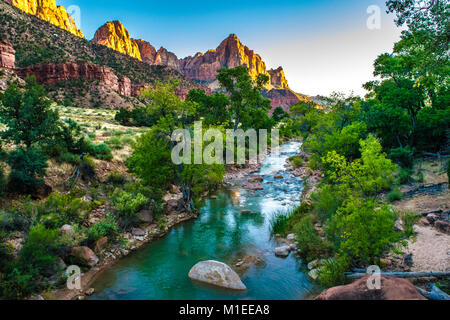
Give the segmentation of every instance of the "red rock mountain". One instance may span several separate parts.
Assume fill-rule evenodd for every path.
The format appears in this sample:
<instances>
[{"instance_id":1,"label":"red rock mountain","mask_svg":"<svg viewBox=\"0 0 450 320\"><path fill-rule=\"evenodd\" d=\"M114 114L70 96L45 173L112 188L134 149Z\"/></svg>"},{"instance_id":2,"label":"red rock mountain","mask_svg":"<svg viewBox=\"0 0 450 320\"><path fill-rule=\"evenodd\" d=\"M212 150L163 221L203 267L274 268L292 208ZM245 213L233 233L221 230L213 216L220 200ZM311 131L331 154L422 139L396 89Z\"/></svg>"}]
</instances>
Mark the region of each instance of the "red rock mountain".
<instances>
[{"instance_id":1,"label":"red rock mountain","mask_svg":"<svg viewBox=\"0 0 450 320\"><path fill-rule=\"evenodd\" d=\"M26 13L37 16L37 17L63 29L79 37L84 38L83 34L81 30L79 30L74 20L67 12L64 7L60 6L56 6L56 0L3 0L16 7Z\"/></svg>"},{"instance_id":2,"label":"red rock mountain","mask_svg":"<svg viewBox=\"0 0 450 320\"><path fill-rule=\"evenodd\" d=\"M235 34L232 34L223 41L215 50L210 50L204 53L200 53L179 60L176 55L161 47L158 51L149 43L143 40L138 40L131 38L128 32L120 22L116 21L114 22L109 22L103 26L97 31L93 41L97 43L105 45L113 49L136 58L151 65L164 65L176 70L189 79L197 81L207 86L213 90L219 89L219 85L216 79L217 74L217 70L224 67L229 68L245 65L249 68L250 75L255 78L260 74L264 74L270 77L270 83L267 85L265 95L271 99L273 108L272 111L277 107L281 106L287 112L290 106L300 101L312 102L307 96L296 93L290 89L282 66L276 69L267 70L265 63L260 56L243 44Z\"/></svg>"},{"instance_id":3,"label":"red rock mountain","mask_svg":"<svg viewBox=\"0 0 450 320\"><path fill-rule=\"evenodd\" d=\"M97 30L92 41L95 43L106 46L112 49L135 58L142 61L139 47L137 42L133 39L131 39L128 30L124 27L120 21L114 21L106 23Z\"/></svg>"},{"instance_id":4,"label":"red rock mountain","mask_svg":"<svg viewBox=\"0 0 450 320\"><path fill-rule=\"evenodd\" d=\"M245 65L249 68L249 72L252 78L256 78L259 74L265 74L269 76L265 63L260 56L243 44L235 34L232 34L218 46L216 50L210 50L203 54L198 52L194 57L188 57L180 61L180 71L188 78L204 82L213 82L216 78L217 70L224 67L229 68L233 68L238 66Z\"/></svg>"}]
</instances>

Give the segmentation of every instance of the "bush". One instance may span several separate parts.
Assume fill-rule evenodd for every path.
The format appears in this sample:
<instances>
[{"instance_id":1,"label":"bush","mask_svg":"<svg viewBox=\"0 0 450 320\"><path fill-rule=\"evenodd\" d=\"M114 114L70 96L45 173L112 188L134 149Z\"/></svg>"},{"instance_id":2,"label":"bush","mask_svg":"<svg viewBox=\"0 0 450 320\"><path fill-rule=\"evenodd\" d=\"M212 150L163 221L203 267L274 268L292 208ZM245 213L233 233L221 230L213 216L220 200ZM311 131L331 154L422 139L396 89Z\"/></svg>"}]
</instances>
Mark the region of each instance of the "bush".
<instances>
[{"instance_id":1,"label":"bush","mask_svg":"<svg viewBox=\"0 0 450 320\"><path fill-rule=\"evenodd\" d=\"M145 205L149 203L149 199L142 194L141 193L133 194L120 189L116 188L110 198L118 213L120 218L123 223L125 227L132 225L136 219L138 211L142 209Z\"/></svg>"},{"instance_id":2,"label":"bush","mask_svg":"<svg viewBox=\"0 0 450 320\"><path fill-rule=\"evenodd\" d=\"M348 256L352 262L367 264L375 264L382 253L393 243L399 240L399 236L395 231L396 213L392 211L390 207L386 205L379 206L375 201L350 197L331 220L327 235L330 240L334 241L339 254Z\"/></svg>"},{"instance_id":3,"label":"bush","mask_svg":"<svg viewBox=\"0 0 450 320\"><path fill-rule=\"evenodd\" d=\"M414 151L409 148L409 145L408 147L392 149L388 156L393 162L398 164L405 168L412 168L414 163Z\"/></svg>"},{"instance_id":4,"label":"bush","mask_svg":"<svg viewBox=\"0 0 450 320\"><path fill-rule=\"evenodd\" d=\"M95 177L95 170L96 166L93 158L88 155L86 155L81 159L80 169L83 180L88 180L94 177Z\"/></svg>"},{"instance_id":5,"label":"bush","mask_svg":"<svg viewBox=\"0 0 450 320\"><path fill-rule=\"evenodd\" d=\"M121 185L125 184L126 180L125 176L122 175L122 174L115 172L114 172L110 174L106 180L106 183L109 183L115 185Z\"/></svg>"},{"instance_id":6,"label":"bush","mask_svg":"<svg viewBox=\"0 0 450 320\"><path fill-rule=\"evenodd\" d=\"M1 198L6 188L6 180L4 174L4 170L1 164L0 165L0 198Z\"/></svg>"},{"instance_id":7,"label":"bush","mask_svg":"<svg viewBox=\"0 0 450 320\"><path fill-rule=\"evenodd\" d=\"M294 225L293 230L296 235L297 240L299 245L299 252L302 257L309 261L319 257L329 256L331 254L332 250L331 246L326 240L322 240L318 234L314 226L311 216L305 216L298 222Z\"/></svg>"},{"instance_id":8,"label":"bush","mask_svg":"<svg viewBox=\"0 0 450 320\"><path fill-rule=\"evenodd\" d=\"M346 282L345 272L349 267L349 260L346 256L341 256L336 259L332 259L326 260L325 264L321 268L319 274L318 280L323 286L327 288L340 285L344 285Z\"/></svg>"},{"instance_id":9,"label":"bush","mask_svg":"<svg viewBox=\"0 0 450 320\"><path fill-rule=\"evenodd\" d=\"M96 158L100 160L110 161L113 158L111 150L108 146L107 144L103 143L102 144L96 145L92 145L90 151L91 154Z\"/></svg>"},{"instance_id":10,"label":"bush","mask_svg":"<svg viewBox=\"0 0 450 320\"><path fill-rule=\"evenodd\" d=\"M420 217L416 212L410 211L404 211L406 212L401 212L399 215L403 225L404 232L407 237L410 237L414 232L413 226L414 228L414 226L420 218Z\"/></svg>"},{"instance_id":11,"label":"bush","mask_svg":"<svg viewBox=\"0 0 450 320\"><path fill-rule=\"evenodd\" d=\"M274 215L270 221L270 226L271 234L274 235L278 234L282 236L284 236L287 234L289 226L289 221L292 215L292 212L279 212Z\"/></svg>"},{"instance_id":12,"label":"bush","mask_svg":"<svg viewBox=\"0 0 450 320\"><path fill-rule=\"evenodd\" d=\"M394 189L394 190L389 193L388 192L387 199L389 202L393 202L401 200L403 197L403 195L401 191L397 189Z\"/></svg>"},{"instance_id":13,"label":"bush","mask_svg":"<svg viewBox=\"0 0 450 320\"><path fill-rule=\"evenodd\" d=\"M398 183L401 185L408 184L414 181L414 180L412 177L413 172L409 169L402 169L399 174L397 180L398 178Z\"/></svg>"},{"instance_id":14,"label":"bush","mask_svg":"<svg viewBox=\"0 0 450 320\"><path fill-rule=\"evenodd\" d=\"M79 224L83 222L89 214L91 209L91 204L83 201L79 198L75 197L71 194L65 194L53 193L47 199L38 209L41 221L49 228L59 228L65 224Z\"/></svg>"},{"instance_id":15,"label":"bush","mask_svg":"<svg viewBox=\"0 0 450 320\"><path fill-rule=\"evenodd\" d=\"M115 240L119 234L119 228L113 216L107 215L105 220L101 220L90 227L88 231L88 241L92 243L106 236L109 241Z\"/></svg>"},{"instance_id":16,"label":"bush","mask_svg":"<svg viewBox=\"0 0 450 320\"><path fill-rule=\"evenodd\" d=\"M22 193L28 193L33 192L36 188L44 183L42 177L45 176L47 165L45 156L39 149L32 147L27 149L17 148L10 153L8 159L8 163L11 167L11 172L9 178L9 189Z\"/></svg>"},{"instance_id":17,"label":"bush","mask_svg":"<svg viewBox=\"0 0 450 320\"><path fill-rule=\"evenodd\" d=\"M319 216L324 222L333 216L342 204L344 200L338 187L331 185L326 184L316 191L311 194L311 198L313 201L313 212Z\"/></svg>"},{"instance_id":18,"label":"bush","mask_svg":"<svg viewBox=\"0 0 450 320\"><path fill-rule=\"evenodd\" d=\"M289 159L291 163L294 168L298 168L302 166L303 164L303 160L302 158L297 156L294 156Z\"/></svg>"}]
</instances>

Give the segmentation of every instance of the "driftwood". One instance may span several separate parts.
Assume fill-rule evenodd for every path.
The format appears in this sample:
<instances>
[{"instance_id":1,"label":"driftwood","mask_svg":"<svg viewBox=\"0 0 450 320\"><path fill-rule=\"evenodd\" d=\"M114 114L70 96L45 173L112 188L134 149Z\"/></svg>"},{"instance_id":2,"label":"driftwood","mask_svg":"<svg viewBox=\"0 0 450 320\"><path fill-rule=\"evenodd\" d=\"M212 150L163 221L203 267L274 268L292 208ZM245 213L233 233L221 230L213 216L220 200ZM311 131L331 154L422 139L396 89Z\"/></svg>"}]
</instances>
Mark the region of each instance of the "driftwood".
<instances>
[{"instance_id":1,"label":"driftwood","mask_svg":"<svg viewBox=\"0 0 450 320\"><path fill-rule=\"evenodd\" d=\"M388 276L400 278L413 278L434 277L446 277L450 276L450 271L445 271L447 272L381 272L380 275L383 276ZM359 272L355 273L350 273L346 274L346 277L350 279L359 279L364 277L368 274L366 273Z\"/></svg>"},{"instance_id":2,"label":"driftwood","mask_svg":"<svg viewBox=\"0 0 450 320\"><path fill-rule=\"evenodd\" d=\"M428 292L418 287L416 287L421 294L427 298L431 300L450 300L450 295L447 294L440 289L434 284L431 286L431 290L432 291Z\"/></svg>"}]
</instances>

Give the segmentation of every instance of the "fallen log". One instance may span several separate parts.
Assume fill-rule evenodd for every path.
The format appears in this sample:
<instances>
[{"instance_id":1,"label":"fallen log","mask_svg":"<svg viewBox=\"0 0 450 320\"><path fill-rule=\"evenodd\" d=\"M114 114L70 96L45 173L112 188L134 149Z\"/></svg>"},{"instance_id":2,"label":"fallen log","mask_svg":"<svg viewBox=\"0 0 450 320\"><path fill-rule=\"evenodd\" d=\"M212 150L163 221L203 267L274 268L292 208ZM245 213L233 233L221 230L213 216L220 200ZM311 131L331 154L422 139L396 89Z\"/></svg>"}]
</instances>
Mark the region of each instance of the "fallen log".
<instances>
[{"instance_id":1,"label":"fallen log","mask_svg":"<svg viewBox=\"0 0 450 320\"><path fill-rule=\"evenodd\" d=\"M414 278L435 277L446 277L450 276L450 271L445 271L447 272L381 272L380 275L383 276L387 276L399 278ZM359 273L354 273L346 274L346 277L350 279L359 279L364 277L368 274L366 273L361 273L357 272Z\"/></svg>"},{"instance_id":2,"label":"fallen log","mask_svg":"<svg viewBox=\"0 0 450 320\"><path fill-rule=\"evenodd\" d=\"M437 287L435 284L433 284L430 292L428 292L418 287L416 287L421 294L427 298L431 300L446 300L446 301L450 300L450 296Z\"/></svg>"}]
</instances>

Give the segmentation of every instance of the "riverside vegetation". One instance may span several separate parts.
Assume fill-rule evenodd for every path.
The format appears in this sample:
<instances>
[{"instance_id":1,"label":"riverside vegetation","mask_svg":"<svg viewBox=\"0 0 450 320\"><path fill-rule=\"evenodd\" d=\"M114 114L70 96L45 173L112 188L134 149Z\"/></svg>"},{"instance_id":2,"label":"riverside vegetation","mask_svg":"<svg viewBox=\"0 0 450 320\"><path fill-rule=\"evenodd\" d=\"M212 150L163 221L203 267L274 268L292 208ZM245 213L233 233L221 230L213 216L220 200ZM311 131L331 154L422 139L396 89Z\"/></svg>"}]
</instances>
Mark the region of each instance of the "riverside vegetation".
<instances>
[{"instance_id":1,"label":"riverside vegetation","mask_svg":"<svg viewBox=\"0 0 450 320\"><path fill-rule=\"evenodd\" d=\"M388 203L401 198L400 186L413 180L420 181L424 174L412 171L417 158L424 153L448 154L449 123L450 119L448 77L448 6L441 2L427 10L417 10L414 1L387 1L388 9L397 15L397 24L407 23L408 28L392 53L380 55L375 62L375 73L381 80L363 85L370 93L364 98L333 95L323 109L304 102L292 106L287 114L280 107L269 117L270 101L260 94L268 79L263 74L253 81L246 67L219 70L218 77L222 91L208 96L203 90L191 90L184 101L175 95L176 81L161 83L143 92L140 98L146 105L115 111L74 108L48 97L44 89L29 77L24 84L14 83L0 96L0 297L4 299L23 299L33 294L56 288L66 282L65 266L70 263L81 264L87 270L90 263L73 254L73 248L84 247L95 248L101 239L107 239L107 245L122 245L127 241L122 234L140 225L138 213L144 210L151 211L157 224L163 229L167 221L164 195L175 186L180 189L182 196L182 211L195 212L205 193L220 187L227 168L223 165L174 165L170 157L173 144L169 137L173 130L181 128L190 130L195 120L203 120L203 129L215 128L225 133L226 129L266 129L279 128L282 138L303 138L302 154L290 159L294 167L308 166L312 170L322 170L323 178L315 191L298 208L273 220L273 233L283 235L293 232L297 237L300 255L307 261L319 258L327 259L317 279L326 287L347 282L343 273L352 268L378 264L384 253L390 250L397 251L414 232L412 226L417 218L414 212L398 212ZM403 221L404 232L396 231L395 222L399 218ZM92 221L92 212L104 211L102 218Z\"/></svg>"}]
</instances>

